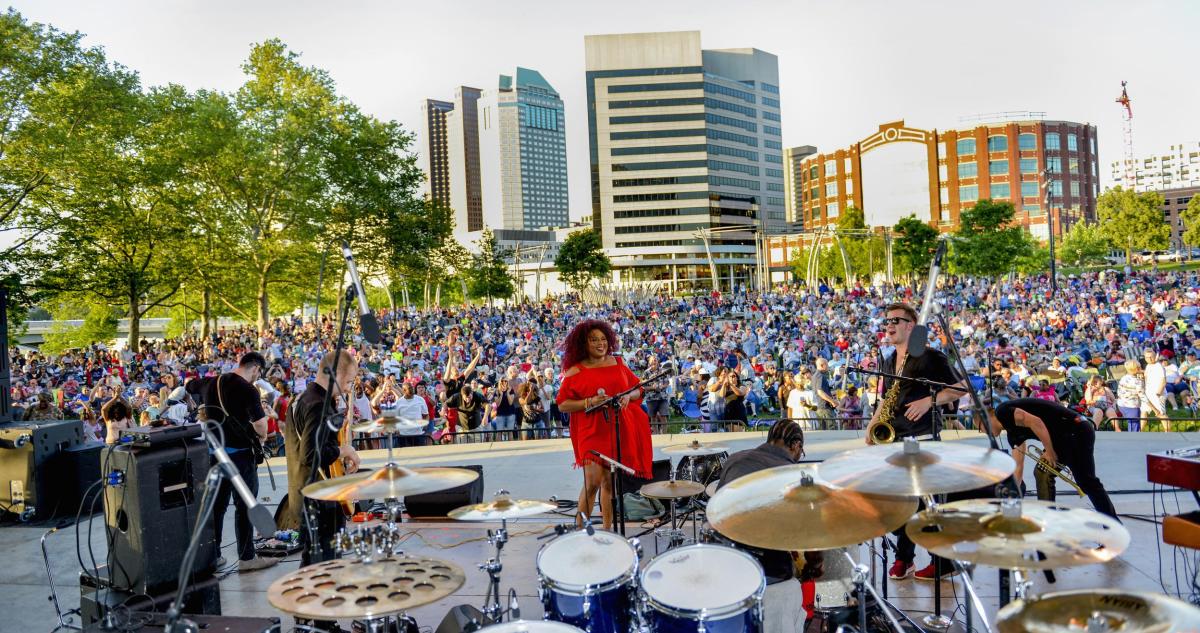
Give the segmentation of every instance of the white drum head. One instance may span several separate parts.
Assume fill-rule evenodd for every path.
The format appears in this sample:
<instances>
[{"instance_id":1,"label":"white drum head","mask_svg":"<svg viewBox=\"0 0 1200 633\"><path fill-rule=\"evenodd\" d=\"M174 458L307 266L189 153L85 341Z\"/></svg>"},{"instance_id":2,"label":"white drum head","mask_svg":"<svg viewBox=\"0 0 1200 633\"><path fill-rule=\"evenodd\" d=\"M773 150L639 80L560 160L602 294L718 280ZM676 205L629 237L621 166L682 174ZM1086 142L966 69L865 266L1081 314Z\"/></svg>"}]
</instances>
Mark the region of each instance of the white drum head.
<instances>
[{"instance_id":1,"label":"white drum head","mask_svg":"<svg viewBox=\"0 0 1200 633\"><path fill-rule=\"evenodd\" d=\"M761 566L749 555L729 547L702 544L681 548L664 553L653 559L642 572L640 584L649 597L658 603L675 609L689 611L712 610L741 603L758 592L766 581Z\"/></svg>"},{"instance_id":2,"label":"white drum head","mask_svg":"<svg viewBox=\"0 0 1200 633\"><path fill-rule=\"evenodd\" d=\"M584 633L581 629L564 623L554 621L518 620L493 625L482 628L481 630L496 633Z\"/></svg>"},{"instance_id":3,"label":"white drum head","mask_svg":"<svg viewBox=\"0 0 1200 633\"><path fill-rule=\"evenodd\" d=\"M581 590L588 587L606 584L626 574L631 574L638 564L634 548L622 536L603 530L595 530L595 534L590 536L584 531L568 533L556 539L544 547L538 555L537 566L538 572L559 586Z\"/></svg>"}]
</instances>

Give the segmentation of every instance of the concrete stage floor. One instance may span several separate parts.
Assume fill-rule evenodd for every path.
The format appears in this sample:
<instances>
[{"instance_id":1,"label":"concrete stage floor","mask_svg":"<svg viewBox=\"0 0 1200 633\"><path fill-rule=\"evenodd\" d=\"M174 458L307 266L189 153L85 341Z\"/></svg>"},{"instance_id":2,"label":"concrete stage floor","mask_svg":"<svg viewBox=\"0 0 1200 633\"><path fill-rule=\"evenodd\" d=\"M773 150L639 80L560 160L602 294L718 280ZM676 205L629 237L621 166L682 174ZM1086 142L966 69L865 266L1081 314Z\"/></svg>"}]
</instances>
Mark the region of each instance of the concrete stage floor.
<instances>
[{"instance_id":1,"label":"concrete stage floor","mask_svg":"<svg viewBox=\"0 0 1200 633\"><path fill-rule=\"evenodd\" d=\"M1156 496L1146 478L1146 453L1200 444L1200 433L1103 433L1097 443L1098 472L1121 515L1133 538L1126 553L1109 563L1057 571L1058 582L1050 586L1041 575L1035 576L1035 591L1109 587L1170 593L1190 591L1196 558L1193 552L1161 545L1155 523L1137 518L1163 514L1196 509L1190 494L1167 490ZM486 496L504 487L520 498L577 498L582 475L571 468L572 458L568 439L404 449L395 453L406 466L483 464ZM56 623L38 540L51 524L10 524L0 527L0 550L6 554L0 569L0 595L9 607L0 619L0 632L49 631ZM452 597L410 612L422 626L436 627L451 606L466 603L479 606L487 589L487 576L475 566L491 556L485 532L492 524L440 523L407 523L406 553L449 559L467 571L467 583ZM511 539L504 553L503 590L517 589L525 618L541 618L542 609L537 596L535 557L539 548L550 541L536 539L567 517L547 516L510 522ZM267 588L273 581L298 567L298 557L261 572L228 575L219 585L225 615L283 616L267 603ZM79 593L74 531L62 530L47 540L55 583L64 610L79 606ZM864 444L856 431L809 432L807 459L821 459ZM933 584L910 579L888 586L896 605L913 613L932 611ZM662 458L660 448L698 438L722 443L737 451L763 442L763 433L731 434L655 436L656 458ZM975 575L977 586L991 617L997 608L998 576L993 568L979 568ZM273 506L284 491L285 468L282 460L272 460L279 492L270 489L265 469L261 469L261 496ZM943 609L950 613L965 597L958 583L943 582ZM975 432L948 432L945 439L983 445L987 441ZM93 544L98 559L105 554L101 514L97 516ZM232 560L232 509L226 516L224 554ZM1061 493L1065 485L1059 484L1061 504L1090 507L1086 499ZM386 459L383 450L364 453L366 467L380 466ZM647 559L656 552L652 535L642 540ZM918 568L929 559L918 550ZM1032 489L1033 477L1027 465L1026 482ZM629 524L629 534L641 531L638 524ZM285 629L293 620L284 616Z\"/></svg>"}]
</instances>

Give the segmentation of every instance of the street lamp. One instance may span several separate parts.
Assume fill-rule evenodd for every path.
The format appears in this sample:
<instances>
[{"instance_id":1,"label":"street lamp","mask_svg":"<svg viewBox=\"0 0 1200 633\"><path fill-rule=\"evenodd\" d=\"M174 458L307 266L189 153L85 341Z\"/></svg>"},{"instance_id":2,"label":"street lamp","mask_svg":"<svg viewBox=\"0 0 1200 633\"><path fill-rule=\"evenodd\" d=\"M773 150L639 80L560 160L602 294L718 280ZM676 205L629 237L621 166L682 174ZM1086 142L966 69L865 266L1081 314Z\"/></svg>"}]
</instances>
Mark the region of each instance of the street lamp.
<instances>
[{"instance_id":1,"label":"street lamp","mask_svg":"<svg viewBox=\"0 0 1200 633\"><path fill-rule=\"evenodd\" d=\"M1045 191L1045 198L1049 239L1050 277L1051 290L1052 294L1056 294L1057 290L1056 265L1055 258L1055 242L1054 219L1053 210L1051 204L1052 186L1051 171L1048 167L1043 172L1044 178L1043 187Z\"/></svg>"}]
</instances>

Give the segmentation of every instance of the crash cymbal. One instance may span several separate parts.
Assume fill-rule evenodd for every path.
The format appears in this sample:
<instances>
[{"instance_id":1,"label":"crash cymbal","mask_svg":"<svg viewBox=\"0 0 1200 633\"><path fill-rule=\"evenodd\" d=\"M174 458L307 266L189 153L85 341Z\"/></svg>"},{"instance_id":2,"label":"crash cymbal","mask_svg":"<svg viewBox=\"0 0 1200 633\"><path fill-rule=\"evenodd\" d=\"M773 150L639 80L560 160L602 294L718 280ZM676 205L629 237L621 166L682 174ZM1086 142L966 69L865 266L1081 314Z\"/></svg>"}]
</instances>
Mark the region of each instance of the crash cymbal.
<instances>
[{"instance_id":1,"label":"crash cymbal","mask_svg":"<svg viewBox=\"0 0 1200 633\"><path fill-rule=\"evenodd\" d=\"M1062 506L1051 502L1023 501L1006 516L1000 499L972 499L944 504L933 510L923 511L909 521L906 530L912 540L933 553L952 559L1009 569L1050 569L1106 562L1118 556L1130 544L1130 533L1117 520L1092 510Z\"/></svg>"},{"instance_id":2,"label":"crash cymbal","mask_svg":"<svg viewBox=\"0 0 1200 633\"><path fill-rule=\"evenodd\" d=\"M350 430L359 433L377 433L394 434L406 436L411 435L421 435L426 427L426 420L382 416L370 421L365 420L351 425Z\"/></svg>"},{"instance_id":3,"label":"crash cymbal","mask_svg":"<svg viewBox=\"0 0 1200 633\"><path fill-rule=\"evenodd\" d=\"M1147 632L1164 633L1200 630L1200 610L1185 602L1154 593L1107 590L1075 590L1045 594L1037 598L1012 601L997 613L996 629L1001 633L1041 633L1094 631Z\"/></svg>"},{"instance_id":4,"label":"crash cymbal","mask_svg":"<svg viewBox=\"0 0 1200 633\"><path fill-rule=\"evenodd\" d=\"M837 488L822 480L815 465L799 464L773 468L752 473L725 484L709 501L706 511L710 524L724 536L747 545L780 550L815 550L836 548L860 543L894 530L910 518L918 506L915 499L874 496Z\"/></svg>"},{"instance_id":5,"label":"crash cymbal","mask_svg":"<svg viewBox=\"0 0 1200 633\"><path fill-rule=\"evenodd\" d=\"M687 444L682 444L669 446L662 449L663 453L669 455L694 456L701 456L718 454L728 451L728 447L722 445L701 443L697 440Z\"/></svg>"},{"instance_id":6,"label":"crash cymbal","mask_svg":"<svg viewBox=\"0 0 1200 633\"><path fill-rule=\"evenodd\" d=\"M398 555L370 563L347 559L339 559L301 568L273 582L268 589L268 599L272 606L294 617L328 620L386 616L439 600L456 592L465 583L465 575L462 569L451 562L435 558Z\"/></svg>"},{"instance_id":7,"label":"crash cymbal","mask_svg":"<svg viewBox=\"0 0 1200 633\"><path fill-rule=\"evenodd\" d=\"M671 481L660 481L644 485L640 490L641 496L659 499L668 499L692 497L704 492L705 488L703 484L684 480L675 480Z\"/></svg>"},{"instance_id":8,"label":"crash cymbal","mask_svg":"<svg viewBox=\"0 0 1200 633\"><path fill-rule=\"evenodd\" d=\"M870 446L851 450L832 457L821 464L820 472L824 480L836 486L863 493L893 496L923 496L976 489L999 482L1011 476L1015 469L1015 463L1011 457L1001 451L959 443L908 440L894 443Z\"/></svg>"},{"instance_id":9,"label":"crash cymbal","mask_svg":"<svg viewBox=\"0 0 1200 633\"><path fill-rule=\"evenodd\" d=\"M455 509L448 513L449 518L462 521L487 521L532 516L549 512L557 508L555 504L538 500L532 500L512 499L507 492L498 493L492 502L463 506Z\"/></svg>"},{"instance_id":10,"label":"crash cymbal","mask_svg":"<svg viewBox=\"0 0 1200 633\"><path fill-rule=\"evenodd\" d=\"M329 501L349 501L396 498L444 490L469 483L478 478L479 474L468 469L432 467L410 469L393 464L389 464L377 470L340 477L311 484L303 488L301 492L307 498Z\"/></svg>"}]
</instances>

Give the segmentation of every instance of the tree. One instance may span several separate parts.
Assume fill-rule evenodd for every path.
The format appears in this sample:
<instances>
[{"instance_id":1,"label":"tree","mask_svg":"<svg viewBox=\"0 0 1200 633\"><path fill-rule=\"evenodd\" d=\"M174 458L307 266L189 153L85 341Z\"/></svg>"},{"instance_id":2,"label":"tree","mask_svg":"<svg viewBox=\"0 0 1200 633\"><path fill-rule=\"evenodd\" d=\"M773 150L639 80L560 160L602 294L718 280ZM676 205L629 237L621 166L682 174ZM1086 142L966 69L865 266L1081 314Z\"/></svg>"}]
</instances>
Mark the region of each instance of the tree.
<instances>
[{"instance_id":1,"label":"tree","mask_svg":"<svg viewBox=\"0 0 1200 633\"><path fill-rule=\"evenodd\" d=\"M958 272L969 275L996 276L1009 272L1020 257L1030 256L1034 244L1023 227L1011 223L1016 213L1011 202L996 202L984 199L960 213L958 229L955 234L959 239L955 245L951 261Z\"/></svg>"},{"instance_id":2,"label":"tree","mask_svg":"<svg viewBox=\"0 0 1200 633\"><path fill-rule=\"evenodd\" d=\"M607 275L611 269L611 261L603 251L601 236L596 230L588 229L571 233L563 243L555 260L555 266L558 270L562 279L571 287L577 291L581 291L589 285L593 279Z\"/></svg>"},{"instance_id":3,"label":"tree","mask_svg":"<svg viewBox=\"0 0 1200 633\"><path fill-rule=\"evenodd\" d=\"M1112 245L1101 229L1100 224L1079 222L1073 225L1063 236L1059 249L1060 257L1063 261L1079 266L1104 263L1108 254L1112 249Z\"/></svg>"},{"instance_id":4,"label":"tree","mask_svg":"<svg viewBox=\"0 0 1200 633\"><path fill-rule=\"evenodd\" d=\"M1136 193L1118 186L1101 194L1097 201L1097 212L1102 232L1116 248L1124 250L1127 262L1132 262L1133 250L1163 250L1169 245L1170 227L1164 220L1161 208L1163 203L1162 196L1156 192Z\"/></svg>"},{"instance_id":5,"label":"tree","mask_svg":"<svg viewBox=\"0 0 1200 633\"><path fill-rule=\"evenodd\" d=\"M515 293L514 281L508 270L506 259L511 256L511 249L501 247L490 229L485 228L476 243L477 252L472 256L472 267L468 274L469 295L474 298L486 298L489 306L494 299L507 299Z\"/></svg>"},{"instance_id":6,"label":"tree","mask_svg":"<svg viewBox=\"0 0 1200 633\"><path fill-rule=\"evenodd\" d=\"M1185 231L1182 237L1185 244L1193 247L1200 246L1200 195L1193 195L1190 200L1187 207L1182 213L1182 217L1185 227Z\"/></svg>"},{"instance_id":7,"label":"tree","mask_svg":"<svg viewBox=\"0 0 1200 633\"><path fill-rule=\"evenodd\" d=\"M111 306L101 303L93 303L89 308L81 326L76 328L60 324L44 336L44 341L40 348L42 352L53 355L62 353L71 349L86 348L96 343L106 344L115 339L118 331L118 320L117 313ZM136 346L130 349L136 350Z\"/></svg>"},{"instance_id":8,"label":"tree","mask_svg":"<svg viewBox=\"0 0 1200 633\"><path fill-rule=\"evenodd\" d=\"M893 228L894 235L892 245L893 258L903 263L905 268L915 274L922 274L928 271L936 245L936 241L939 234L937 230L925 222L918 219L914 214L901 219L897 223Z\"/></svg>"}]
</instances>

